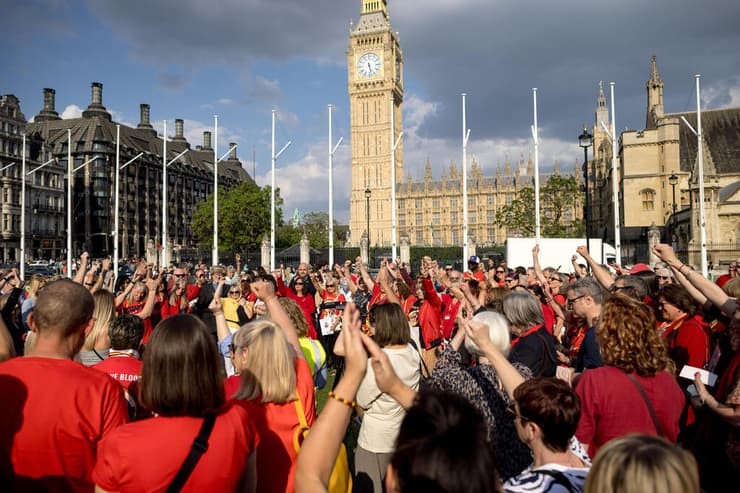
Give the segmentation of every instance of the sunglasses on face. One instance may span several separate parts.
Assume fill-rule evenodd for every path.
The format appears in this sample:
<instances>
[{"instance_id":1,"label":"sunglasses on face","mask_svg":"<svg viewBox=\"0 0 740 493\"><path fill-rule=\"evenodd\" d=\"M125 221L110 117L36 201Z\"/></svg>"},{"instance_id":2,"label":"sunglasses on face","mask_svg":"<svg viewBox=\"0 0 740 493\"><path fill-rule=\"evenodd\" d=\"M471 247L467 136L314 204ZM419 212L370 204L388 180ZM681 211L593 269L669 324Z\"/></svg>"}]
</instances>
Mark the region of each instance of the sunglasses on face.
<instances>
[{"instance_id":1,"label":"sunglasses on face","mask_svg":"<svg viewBox=\"0 0 740 493\"><path fill-rule=\"evenodd\" d=\"M229 294L240 294L240 292L235 290L233 291L229 291Z\"/></svg>"},{"instance_id":2,"label":"sunglasses on face","mask_svg":"<svg viewBox=\"0 0 740 493\"><path fill-rule=\"evenodd\" d=\"M294 285L304 285L304 283L302 282L295 282Z\"/></svg>"},{"instance_id":3,"label":"sunglasses on face","mask_svg":"<svg viewBox=\"0 0 740 493\"><path fill-rule=\"evenodd\" d=\"M503 270L496 270L496 273L501 274L505 273L505 271Z\"/></svg>"},{"instance_id":4,"label":"sunglasses on face","mask_svg":"<svg viewBox=\"0 0 740 493\"><path fill-rule=\"evenodd\" d=\"M668 276L657 276L659 280L668 280L671 278Z\"/></svg>"},{"instance_id":5,"label":"sunglasses on face","mask_svg":"<svg viewBox=\"0 0 740 493\"><path fill-rule=\"evenodd\" d=\"M560 278L555 277L551 277L547 279L551 282L559 282L561 281Z\"/></svg>"}]
</instances>

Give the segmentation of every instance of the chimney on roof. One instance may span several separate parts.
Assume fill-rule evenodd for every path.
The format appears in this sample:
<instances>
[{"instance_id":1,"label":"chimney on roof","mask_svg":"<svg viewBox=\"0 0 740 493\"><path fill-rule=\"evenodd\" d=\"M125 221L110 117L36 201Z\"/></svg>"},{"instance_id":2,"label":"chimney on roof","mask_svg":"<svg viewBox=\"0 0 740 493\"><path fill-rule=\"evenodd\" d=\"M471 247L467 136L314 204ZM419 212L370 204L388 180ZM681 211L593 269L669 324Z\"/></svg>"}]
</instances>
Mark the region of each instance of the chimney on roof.
<instances>
[{"instance_id":1,"label":"chimney on roof","mask_svg":"<svg viewBox=\"0 0 740 493\"><path fill-rule=\"evenodd\" d=\"M51 88L44 88L43 91L44 97L43 108L41 112L35 117L35 121L42 121L59 120L60 118L58 112L55 111L55 90Z\"/></svg>"},{"instance_id":2,"label":"chimney on roof","mask_svg":"<svg viewBox=\"0 0 740 493\"><path fill-rule=\"evenodd\" d=\"M172 140L179 142L186 142L186 139L184 137L184 119L175 119L175 135Z\"/></svg>"},{"instance_id":3,"label":"chimney on roof","mask_svg":"<svg viewBox=\"0 0 740 493\"><path fill-rule=\"evenodd\" d=\"M143 130L149 133L153 136L156 136L156 131L153 127L150 122L150 105L143 102L140 106L140 121L137 126L137 130Z\"/></svg>"},{"instance_id":4,"label":"chimney on roof","mask_svg":"<svg viewBox=\"0 0 740 493\"><path fill-rule=\"evenodd\" d=\"M82 114L83 118L100 117L111 121L111 116L103 105L102 102L102 92L103 84L99 82L93 82L91 85L91 102L86 110Z\"/></svg>"},{"instance_id":5,"label":"chimney on roof","mask_svg":"<svg viewBox=\"0 0 740 493\"><path fill-rule=\"evenodd\" d=\"M232 142L233 143L229 143L230 152L229 155L229 160L237 160L237 144Z\"/></svg>"},{"instance_id":6,"label":"chimney on roof","mask_svg":"<svg viewBox=\"0 0 740 493\"><path fill-rule=\"evenodd\" d=\"M204 131L203 134L203 150L211 151L213 150L211 144L211 132L209 131Z\"/></svg>"}]
</instances>

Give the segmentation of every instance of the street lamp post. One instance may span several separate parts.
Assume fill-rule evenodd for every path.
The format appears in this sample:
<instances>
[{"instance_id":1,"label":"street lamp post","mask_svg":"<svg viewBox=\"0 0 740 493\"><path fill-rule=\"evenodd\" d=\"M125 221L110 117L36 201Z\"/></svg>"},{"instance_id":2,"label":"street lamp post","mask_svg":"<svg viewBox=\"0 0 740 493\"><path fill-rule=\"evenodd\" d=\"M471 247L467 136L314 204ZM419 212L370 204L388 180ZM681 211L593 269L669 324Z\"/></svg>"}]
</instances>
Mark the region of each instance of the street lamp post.
<instances>
[{"instance_id":1,"label":"street lamp post","mask_svg":"<svg viewBox=\"0 0 740 493\"><path fill-rule=\"evenodd\" d=\"M675 236L676 222L677 205L676 198L676 186L678 182L678 176L674 173L669 176L669 183L672 188L672 212L673 210L672 219L672 232Z\"/></svg>"},{"instance_id":2,"label":"street lamp post","mask_svg":"<svg viewBox=\"0 0 740 493\"><path fill-rule=\"evenodd\" d=\"M586 244L587 249L590 251L590 193L588 169L588 148L593 145L593 136L588 132L585 123L583 127L583 133L579 137L579 146L584 149L584 162L583 166L585 185L585 205L584 218L585 222Z\"/></svg>"},{"instance_id":3,"label":"street lamp post","mask_svg":"<svg viewBox=\"0 0 740 493\"><path fill-rule=\"evenodd\" d=\"M370 245L371 245L370 240L370 204L371 190L367 187L364 192L366 200L366 220L368 248L368 255L369 257Z\"/></svg>"}]
</instances>

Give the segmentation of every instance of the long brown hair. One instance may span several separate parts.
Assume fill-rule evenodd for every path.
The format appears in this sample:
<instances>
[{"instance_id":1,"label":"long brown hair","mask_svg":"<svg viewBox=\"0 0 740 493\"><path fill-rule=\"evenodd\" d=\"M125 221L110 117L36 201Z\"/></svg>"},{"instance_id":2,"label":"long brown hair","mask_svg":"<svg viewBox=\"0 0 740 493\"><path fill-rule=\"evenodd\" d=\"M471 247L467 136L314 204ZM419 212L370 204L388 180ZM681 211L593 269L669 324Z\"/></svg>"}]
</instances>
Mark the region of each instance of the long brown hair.
<instances>
[{"instance_id":1,"label":"long brown hair","mask_svg":"<svg viewBox=\"0 0 740 493\"><path fill-rule=\"evenodd\" d=\"M205 324L199 318L186 314L178 314L163 320L155 327L144 354L142 373L140 383L140 401L146 409L163 416L188 416L199 417L221 408L225 400L223 384L224 375L221 358L216 345Z\"/></svg>"}]
</instances>

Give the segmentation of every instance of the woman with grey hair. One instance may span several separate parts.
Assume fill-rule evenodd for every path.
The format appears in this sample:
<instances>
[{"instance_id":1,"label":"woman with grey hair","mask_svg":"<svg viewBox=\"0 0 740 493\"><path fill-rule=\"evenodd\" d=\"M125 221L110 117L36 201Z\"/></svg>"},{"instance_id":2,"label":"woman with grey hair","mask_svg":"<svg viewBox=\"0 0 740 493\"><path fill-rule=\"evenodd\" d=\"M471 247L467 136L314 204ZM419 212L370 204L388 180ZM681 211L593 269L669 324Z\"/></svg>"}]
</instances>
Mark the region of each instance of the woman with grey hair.
<instances>
[{"instance_id":1,"label":"woman with grey hair","mask_svg":"<svg viewBox=\"0 0 740 493\"><path fill-rule=\"evenodd\" d=\"M472 339L465 336L465 331L461 327L440 355L430 378L424 385L465 397L482 413L488 426L488 439L494 451L507 450L506 454L498 454L496 462L499 473L504 481L522 471L531 461L529 450L518 438L514 421L505 411L512 402L497 371L484 356L482 351ZM508 323L500 313L486 311L477 314L472 320L486 325L490 339L500 352L507 354L509 350L510 338ZM516 363L512 364L524 380L532 377L532 372L523 364ZM479 364L472 366L467 364L460 349L463 342L466 350Z\"/></svg>"},{"instance_id":2,"label":"woman with grey hair","mask_svg":"<svg viewBox=\"0 0 740 493\"><path fill-rule=\"evenodd\" d=\"M529 293L514 292L505 298L503 304L503 311L509 323L512 337L508 359L513 363L519 363L529 368L535 376L555 377L557 363L556 349L552 335L548 332L544 324L544 317L539 300L533 295Z\"/></svg>"}]
</instances>

